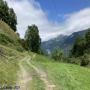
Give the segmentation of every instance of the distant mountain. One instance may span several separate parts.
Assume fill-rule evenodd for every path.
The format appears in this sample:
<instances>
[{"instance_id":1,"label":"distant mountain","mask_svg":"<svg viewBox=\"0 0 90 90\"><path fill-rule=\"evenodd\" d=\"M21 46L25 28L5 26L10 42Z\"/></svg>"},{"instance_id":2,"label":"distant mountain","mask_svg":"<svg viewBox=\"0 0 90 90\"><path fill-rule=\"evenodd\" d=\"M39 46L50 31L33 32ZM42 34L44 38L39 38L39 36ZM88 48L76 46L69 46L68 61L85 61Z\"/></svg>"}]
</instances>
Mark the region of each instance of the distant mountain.
<instances>
[{"instance_id":1,"label":"distant mountain","mask_svg":"<svg viewBox=\"0 0 90 90\"><path fill-rule=\"evenodd\" d=\"M74 43L76 38L82 36L84 36L87 31L88 30L82 30L84 31L75 32L68 36L66 35L60 35L57 37L44 42L43 41L41 46L44 52L46 53L50 53L56 48L61 48L61 50L63 50L66 55L68 54L72 47Z\"/></svg>"}]
</instances>

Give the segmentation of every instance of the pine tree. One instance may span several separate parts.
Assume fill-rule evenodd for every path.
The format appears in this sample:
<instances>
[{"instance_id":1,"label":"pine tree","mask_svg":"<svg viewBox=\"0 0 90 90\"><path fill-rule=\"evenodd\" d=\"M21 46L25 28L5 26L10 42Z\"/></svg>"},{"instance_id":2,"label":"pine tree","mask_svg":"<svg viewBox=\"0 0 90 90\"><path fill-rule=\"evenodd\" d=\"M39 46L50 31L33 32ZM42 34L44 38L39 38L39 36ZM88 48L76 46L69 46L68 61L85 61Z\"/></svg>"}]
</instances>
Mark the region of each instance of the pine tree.
<instances>
[{"instance_id":1,"label":"pine tree","mask_svg":"<svg viewBox=\"0 0 90 90\"><path fill-rule=\"evenodd\" d=\"M82 56L83 55L86 48L86 43L85 38L80 37L78 38L77 38L71 51L72 55L72 56L79 57L77 56Z\"/></svg>"},{"instance_id":2,"label":"pine tree","mask_svg":"<svg viewBox=\"0 0 90 90\"><path fill-rule=\"evenodd\" d=\"M15 31L16 31L17 20L16 15L13 9L8 7L7 2L2 0L0 0L0 19L1 19L5 22Z\"/></svg>"},{"instance_id":3,"label":"pine tree","mask_svg":"<svg viewBox=\"0 0 90 90\"><path fill-rule=\"evenodd\" d=\"M28 28L25 35L25 40L27 44L28 50L31 50L33 52L39 53L41 41L39 34L39 31L37 26L35 25L31 25L33 26L28 26Z\"/></svg>"}]
</instances>

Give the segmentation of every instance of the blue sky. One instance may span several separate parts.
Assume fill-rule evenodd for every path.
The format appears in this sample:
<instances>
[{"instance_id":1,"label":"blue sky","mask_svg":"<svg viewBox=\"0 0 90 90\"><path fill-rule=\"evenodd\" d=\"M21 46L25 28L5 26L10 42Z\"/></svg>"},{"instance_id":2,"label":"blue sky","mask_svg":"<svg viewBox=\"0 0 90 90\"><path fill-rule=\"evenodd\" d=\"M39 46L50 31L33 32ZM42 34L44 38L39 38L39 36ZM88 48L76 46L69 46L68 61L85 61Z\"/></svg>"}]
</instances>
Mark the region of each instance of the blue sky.
<instances>
[{"instance_id":1,"label":"blue sky","mask_svg":"<svg viewBox=\"0 0 90 90\"><path fill-rule=\"evenodd\" d=\"M90 7L90 0L35 0L38 1L40 4L42 9L48 13L48 19L52 21L56 21L60 22L64 20L64 15L71 13L76 12L80 10L85 8Z\"/></svg>"},{"instance_id":2,"label":"blue sky","mask_svg":"<svg viewBox=\"0 0 90 90\"><path fill-rule=\"evenodd\" d=\"M74 32L80 31L85 29L90 28L90 0L6 0L8 3L9 7L12 7L16 13L18 22L17 29L20 34L21 38L24 38L25 32L27 30L27 26L30 25L34 24L37 25L39 30L42 41L44 41L48 40L52 38L54 38L61 34L68 35L72 34Z\"/></svg>"}]
</instances>

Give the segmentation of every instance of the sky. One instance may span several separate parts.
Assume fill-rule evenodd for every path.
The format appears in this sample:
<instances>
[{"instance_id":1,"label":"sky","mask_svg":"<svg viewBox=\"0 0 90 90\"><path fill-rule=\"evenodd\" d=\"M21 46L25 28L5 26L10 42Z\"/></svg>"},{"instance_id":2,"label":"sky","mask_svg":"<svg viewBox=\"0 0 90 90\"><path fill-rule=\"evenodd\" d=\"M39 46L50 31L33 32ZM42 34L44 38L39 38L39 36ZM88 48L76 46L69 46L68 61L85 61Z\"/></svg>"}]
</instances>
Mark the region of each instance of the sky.
<instances>
[{"instance_id":1,"label":"sky","mask_svg":"<svg viewBox=\"0 0 90 90\"><path fill-rule=\"evenodd\" d=\"M34 24L38 26L39 31L42 41L44 41L48 40L52 38L54 38L61 34L68 35L72 34L74 32L80 31L85 29L90 28L90 0L6 0L9 6L13 8L17 16L18 23L17 28L17 30L20 34L21 38L24 38L25 32L27 30L27 26L30 25Z\"/></svg>"}]
</instances>

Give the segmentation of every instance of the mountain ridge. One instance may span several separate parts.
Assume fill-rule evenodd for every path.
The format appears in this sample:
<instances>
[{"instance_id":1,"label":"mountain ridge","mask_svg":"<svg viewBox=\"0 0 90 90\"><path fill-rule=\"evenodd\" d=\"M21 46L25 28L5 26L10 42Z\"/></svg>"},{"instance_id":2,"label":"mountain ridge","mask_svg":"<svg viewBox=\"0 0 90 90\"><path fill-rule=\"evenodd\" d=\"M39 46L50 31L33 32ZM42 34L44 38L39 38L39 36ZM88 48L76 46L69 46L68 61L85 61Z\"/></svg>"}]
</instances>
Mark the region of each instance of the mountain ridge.
<instances>
[{"instance_id":1,"label":"mountain ridge","mask_svg":"<svg viewBox=\"0 0 90 90\"><path fill-rule=\"evenodd\" d=\"M49 41L42 42L41 47L44 51L46 53L51 53L55 48L59 48L64 51L65 55L69 54L69 52L71 49L77 37L83 37L87 31L88 30L83 30L81 31L75 32L70 35L60 35L55 38L48 40Z\"/></svg>"}]
</instances>

